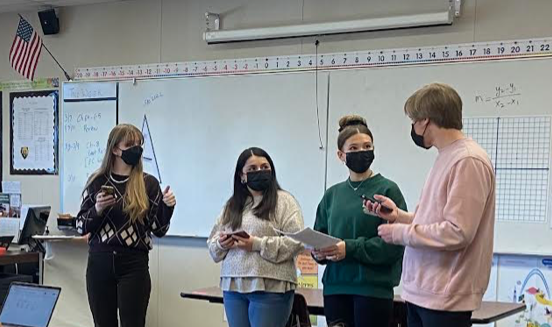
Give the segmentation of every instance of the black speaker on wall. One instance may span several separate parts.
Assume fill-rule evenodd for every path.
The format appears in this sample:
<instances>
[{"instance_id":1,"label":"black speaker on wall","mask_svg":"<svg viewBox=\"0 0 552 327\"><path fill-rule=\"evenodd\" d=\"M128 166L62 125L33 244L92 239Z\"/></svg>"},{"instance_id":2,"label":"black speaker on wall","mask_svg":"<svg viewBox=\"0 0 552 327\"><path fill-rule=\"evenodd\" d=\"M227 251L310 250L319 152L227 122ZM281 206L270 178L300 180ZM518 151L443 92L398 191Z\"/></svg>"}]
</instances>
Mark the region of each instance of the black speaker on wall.
<instances>
[{"instance_id":1,"label":"black speaker on wall","mask_svg":"<svg viewBox=\"0 0 552 327\"><path fill-rule=\"evenodd\" d=\"M58 33L59 31L59 20L54 9L49 9L42 11L38 12L38 14L44 35L53 35Z\"/></svg>"}]
</instances>

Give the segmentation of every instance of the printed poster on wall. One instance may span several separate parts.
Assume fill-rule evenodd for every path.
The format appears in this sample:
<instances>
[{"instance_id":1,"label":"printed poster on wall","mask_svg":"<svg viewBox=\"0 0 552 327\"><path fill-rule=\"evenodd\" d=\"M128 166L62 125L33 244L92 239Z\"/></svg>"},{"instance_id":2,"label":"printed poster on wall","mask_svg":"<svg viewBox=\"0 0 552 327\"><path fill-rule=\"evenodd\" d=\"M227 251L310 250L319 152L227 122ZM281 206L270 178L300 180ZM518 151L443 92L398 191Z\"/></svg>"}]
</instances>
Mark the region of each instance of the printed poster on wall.
<instances>
[{"instance_id":1,"label":"printed poster on wall","mask_svg":"<svg viewBox=\"0 0 552 327\"><path fill-rule=\"evenodd\" d=\"M13 93L10 95L11 111L11 174L55 174L57 171L57 150L58 146L57 142L58 138L57 127L57 91L46 91L42 92L33 92Z\"/></svg>"}]
</instances>

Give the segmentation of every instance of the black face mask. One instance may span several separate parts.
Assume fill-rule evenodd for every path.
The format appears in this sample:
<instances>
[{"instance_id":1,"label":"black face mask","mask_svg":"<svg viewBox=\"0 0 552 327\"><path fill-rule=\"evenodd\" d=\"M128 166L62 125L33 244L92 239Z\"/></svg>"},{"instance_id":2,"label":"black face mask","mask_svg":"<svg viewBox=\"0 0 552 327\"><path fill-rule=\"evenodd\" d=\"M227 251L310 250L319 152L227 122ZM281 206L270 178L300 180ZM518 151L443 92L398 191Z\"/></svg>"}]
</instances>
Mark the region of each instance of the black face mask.
<instances>
[{"instance_id":1,"label":"black face mask","mask_svg":"<svg viewBox=\"0 0 552 327\"><path fill-rule=\"evenodd\" d=\"M271 170L261 170L259 171L247 172L247 184L252 190L257 191L265 191L271 184L273 179Z\"/></svg>"},{"instance_id":2,"label":"black face mask","mask_svg":"<svg viewBox=\"0 0 552 327\"><path fill-rule=\"evenodd\" d=\"M428 149L432 147L430 146L426 146L424 142L424 135L428 125L427 124L422 135L420 135L416 134L414 126L414 124L412 124L411 133L411 137L414 143L418 146L427 150Z\"/></svg>"},{"instance_id":3,"label":"black face mask","mask_svg":"<svg viewBox=\"0 0 552 327\"><path fill-rule=\"evenodd\" d=\"M369 150L365 151L350 152L346 153L346 166L354 172L359 174L367 171L370 167L373 162L375 157L374 150Z\"/></svg>"},{"instance_id":4,"label":"black face mask","mask_svg":"<svg viewBox=\"0 0 552 327\"><path fill-rule=\"evenodd\" d=\"M134 146L122 151L121 159L128 165L131 166L136 166L139 162L141 158L143 152L143 148L140 146Z\"/></svg>"}]
</instances>

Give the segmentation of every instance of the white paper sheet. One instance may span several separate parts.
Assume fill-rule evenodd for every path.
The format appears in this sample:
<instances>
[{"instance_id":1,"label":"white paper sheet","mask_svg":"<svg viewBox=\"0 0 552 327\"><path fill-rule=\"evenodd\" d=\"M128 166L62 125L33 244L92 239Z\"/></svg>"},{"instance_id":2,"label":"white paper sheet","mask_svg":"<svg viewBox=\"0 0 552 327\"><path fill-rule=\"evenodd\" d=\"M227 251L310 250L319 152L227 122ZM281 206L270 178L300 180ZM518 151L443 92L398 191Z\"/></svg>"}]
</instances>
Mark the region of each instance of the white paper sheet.
<instances>
[{"instance_id":1,"label":"white paper sheet","mask_svg":"<svg viewBox=\"0 0 552 327\"><path fill-rule=\"evenodd\" d=\"M21 207L21 194L10 194L10 206L15 207Z\"/></svg>"},{"instance_id":2,"label":"white paper sheet","mask_svg":"<svg viewBox=\"0 0 552 327\"><path fill-rule=\"evenodd\" d=\"M21 182L19 181L2 181L2 191L3 193L16 194L20 194L21 192Z\"/></svg>"},{"instance_id":3,"label":"white paper sheet","mask_svg":"<svg viewBox=\"0 0 552 327\"><path fill-rule=\"evenodd\" d=\"M14 237L18 236L19 232L20 220L19 218L0 218L0 236L14 236Z\"/></svg>"},{"instance_id":4,"label":"white paper sheet","mask_svg":"<svg viewBox=\"0 0 552 327\"><path fill-rule=\"evenodd\" d=\"M287 236L302 243L306 246L310 248L316 249L320 249L328 247L336 244L342 240L339 239L320 232L314 230L308 227L300 231L295 233L291 233L278 230L274 229L277 233Z\"/></svg>"}]
</instances>

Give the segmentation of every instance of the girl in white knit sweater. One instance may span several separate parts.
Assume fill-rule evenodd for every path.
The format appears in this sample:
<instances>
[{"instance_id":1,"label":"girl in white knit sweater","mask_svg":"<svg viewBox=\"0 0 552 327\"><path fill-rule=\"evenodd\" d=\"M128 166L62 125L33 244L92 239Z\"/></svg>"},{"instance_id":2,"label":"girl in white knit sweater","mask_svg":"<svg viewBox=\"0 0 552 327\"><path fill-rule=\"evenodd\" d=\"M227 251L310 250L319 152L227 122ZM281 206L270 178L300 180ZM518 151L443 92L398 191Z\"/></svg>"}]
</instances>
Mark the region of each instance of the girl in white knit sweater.
<instances>
[{"instance_id":1,"label":"girl in white knit sweater","mask_svg":"<svg viewBox=\"0 0 552 327\"><path fill-rule=\"evenodd\" d=\"M284 327L291 312L294 293L297 283L295 256L304 249L301 244L287 237L278 235L275 229L287 232L295 232L303 229L303 219L300 207L292 195L280 189L272 160L266 152L259 148L250 148L243 151L238 160L234 176L234 194L227 202L213 229L207 242L211 256L215 262L222 262L220 285L224 293L224 305L230 327Z\"/></svg>"}]
</instances>

